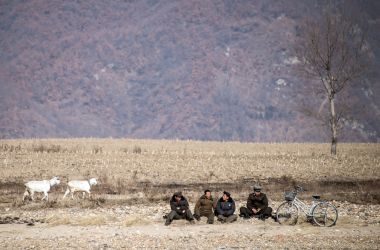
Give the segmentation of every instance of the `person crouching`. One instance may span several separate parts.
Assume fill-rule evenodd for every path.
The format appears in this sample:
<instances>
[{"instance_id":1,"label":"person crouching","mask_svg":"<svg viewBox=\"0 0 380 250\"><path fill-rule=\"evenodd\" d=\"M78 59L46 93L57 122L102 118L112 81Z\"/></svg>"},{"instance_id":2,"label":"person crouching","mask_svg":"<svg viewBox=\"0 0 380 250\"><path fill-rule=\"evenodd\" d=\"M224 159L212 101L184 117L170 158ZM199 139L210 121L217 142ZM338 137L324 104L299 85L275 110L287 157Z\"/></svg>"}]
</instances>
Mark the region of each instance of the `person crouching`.
<instances>
[{"instance_id":1,"label":"person crouching","mask_svg":"<svg viewBox=\"0 0 380 250\"><path fill-rule=\"evenodd\" d=\"M171 212L167 215L166 221L165 224L166 226L170 225L173 220L185 219L189 221L192 225L194 222L194 218L189 208L189 205L187 199L183 196L181 192L175 192L170 201Z\"/></svg>"}]
</instances>

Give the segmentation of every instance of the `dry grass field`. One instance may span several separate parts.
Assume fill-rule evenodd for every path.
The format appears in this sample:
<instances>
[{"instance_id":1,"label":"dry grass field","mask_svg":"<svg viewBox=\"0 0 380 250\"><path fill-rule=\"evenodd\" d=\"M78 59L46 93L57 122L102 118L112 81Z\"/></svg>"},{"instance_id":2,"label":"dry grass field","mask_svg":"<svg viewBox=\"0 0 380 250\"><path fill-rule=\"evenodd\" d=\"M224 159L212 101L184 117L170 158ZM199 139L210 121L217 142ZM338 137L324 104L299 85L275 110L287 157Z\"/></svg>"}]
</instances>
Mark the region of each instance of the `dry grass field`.
<instances>
[{"instance_id":1,"label":"dry grass field","mask_svg":"<svg viewBox=\"0 0 380 250\"><path fill-rule=\"evenodd\" d=\"M24 182L34 179L49 179L53 176L59 176L62 182L58 189L63 192L65 182L71 179L88 179L96 176L100 182L98 194L129 194L133 191L143 191L153 196L154 192L177 188L198 192L208 185L217 189L230 188L244 190L257 181L269 189L282 192L284 188L290 188L295 183L308 185L311 190L317 183L317 187L330 188L336 192L336 185L346 187L366 186L375 184L380 178L380 144L339 144L339 155L335 158L329 156L329 144L264 144L229 142L170 141L160 140L85 139L48 139L46 140L0 140L0 181L2 189L11 188L12 182L16 188L8 192L22 192Z\"/></svg>"},{"instance_id":2,"label":"dry grass field","mask_svg":"<svg viewBox=\"0 0 380 250\"><path fill-rule=\"evenodd\" d=\"M96 176L107 179L111 184L120 180L159 183L171 183L176 182L187 183L236 181L246 178L266 179L287 176L304 181L329 179L342 180L366 180L380 177L380 144L339 144L338 149L339 153L336 159L329 156L329 144L264 144L229 142L170 141L160 140L87 139L49 139L45 140L0 140L0 152L1 180L16 181L37 178L50 178L53 174L64 178L85 177Z\"/></svg>"},{"instance_id":3,"label":"dry grass field","mask_svg":"<svg viewBox=\"0 0 380 250\"><path fill-rule=\"evenodd\" d=\"M172 141L160 140L83 139L33 139L29 140L0 140L0 224L8 223L0 226L0 246L8 248L31 248L29 243L20 243L24 239L32 239L35 248L78 248L90 246L95 249L116 248L176 248L166 242L174 242L173 234L178 233L180 241L189 249L206 247L208 232L214 239L210 243L213 249L219 246L249 248L252 238L248 232L252 229L262 235L257 248L290 248L294 240L300 238L302 242L294 248L320 247L325 248L334 247L358 248L357 242L365 241L365 248L377 248L380 243L380 144L339 144L337 158L329 156L329 144L264 144L229 142ZM308 190L299 197L309 200L311 194L320 193L324 199L332 201L338 208L340 216L337 226L330 230L320 229L305 222L295 227L282 227L273 221L259 222L239 221L228 229L221 225L207 226L204 221L199 225L190 226L183 222L174 223L169 229L164 227L162 217L169 209L168 200L174 191L182 190L192 206L204 189L211 188L216 197L224 190L230 191L237 202L237 207L243 206L253 184L259 182L270 198L270 205L275 208L282 202L284 190L290 190L296 184L303 186ZM30 180L49 179L53 176L60 176L61 184L51 190L49 202L22 202L23 184ZM99 185L93 187L91 199L62 199L67 181L73 179L88 179L92 177L99 178ZM238 231L244 236L242 241L226 241L223 236L236 235ZM334 232L342 232L337 244L335 238L330 235ZM33 228L16 223L33 224ZM130 246L125 239L135 242ZM95 240L91 239L93 235L99 235ZM272 241L273 245L267 245L266 241ZM56 241L60 236L63 241Z\"/></svg>"}]
</instances>

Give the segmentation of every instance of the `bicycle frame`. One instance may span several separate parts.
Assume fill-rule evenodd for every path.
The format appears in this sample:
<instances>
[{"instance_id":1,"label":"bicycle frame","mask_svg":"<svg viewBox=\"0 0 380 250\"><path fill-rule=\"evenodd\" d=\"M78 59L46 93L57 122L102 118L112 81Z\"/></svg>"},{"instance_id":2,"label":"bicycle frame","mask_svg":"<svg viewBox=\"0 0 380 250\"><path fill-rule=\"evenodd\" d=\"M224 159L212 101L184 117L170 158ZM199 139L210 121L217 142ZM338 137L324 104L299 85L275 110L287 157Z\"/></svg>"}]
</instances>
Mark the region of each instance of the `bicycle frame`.
<instances>
[{"instance_id":1,"label":"bicycle frame","mask_svg":"<svg viewBox=\"0 0 380 250\"><path fill-rule=\"evenodd\" d=\"M290 202L293 203L291 204L297 207L297 208L303 212L306 216L310 216L312 215L312 211L315 206L316 205L314 199L311 206L309 206L303 202L295 196L294 200Z\"/></svg>"}]
</instances>

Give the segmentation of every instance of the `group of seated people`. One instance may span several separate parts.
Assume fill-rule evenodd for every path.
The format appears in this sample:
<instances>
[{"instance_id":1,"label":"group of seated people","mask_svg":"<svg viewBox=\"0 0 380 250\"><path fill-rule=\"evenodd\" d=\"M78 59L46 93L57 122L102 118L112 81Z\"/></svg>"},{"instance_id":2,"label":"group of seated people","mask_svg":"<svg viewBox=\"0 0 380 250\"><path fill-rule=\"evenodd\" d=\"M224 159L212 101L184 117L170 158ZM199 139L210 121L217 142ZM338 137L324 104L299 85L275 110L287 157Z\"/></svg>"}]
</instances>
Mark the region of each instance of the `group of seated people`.
<instances>
[{"instance_id":1,"label":"group of seated people","mask_svg":"<svg viewBox=\"0 0 380 250\"><path fill-rule=\"evenodd\" d=\"M223 192L223 196L219 199L214 199L211 194L211 190L205 190L203 194L198 200L194 208L194 214L191 213L187 199L179 192L174 193L170 201L171 211L168 215L164 216L166 219L165 225L170 225L173 220L185 219L189 221L193 224L195 219L199 221L202 216L207 218L207 223L212 224L214 223L214 216L217 216L217 220L223 223L231 223L237 220L237 215L235 215L235 202L232 198L230 193L225 191ZM245 219L256 218L264 220L272 216L272 208L268 206L268 199L265 193L261 192L262 188L258 185L254 185L254 192L250 194L247 200L247 207L241 207L239 216Z\"/></svg>"}]
</instances>

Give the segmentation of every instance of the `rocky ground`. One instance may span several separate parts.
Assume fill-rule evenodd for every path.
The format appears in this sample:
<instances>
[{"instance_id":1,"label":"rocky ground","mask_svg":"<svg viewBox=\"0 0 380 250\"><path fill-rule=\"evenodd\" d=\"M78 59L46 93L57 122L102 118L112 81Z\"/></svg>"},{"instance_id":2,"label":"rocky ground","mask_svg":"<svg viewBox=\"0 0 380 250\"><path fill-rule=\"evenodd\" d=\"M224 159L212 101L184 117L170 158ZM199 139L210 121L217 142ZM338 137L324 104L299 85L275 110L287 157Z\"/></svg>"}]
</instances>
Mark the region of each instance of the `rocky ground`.
<instances>
[{"instance_id":1,"label":"rocky ground","mask_svg":"<svg viewBox=\"0 0 380 250\"><path fill-rule=\"evenodd\" d=\"M339 218L336 226L329 228L321 228L306 222L303 215L296 226L283 226L270 219L261 221L255 219L245 220L239 218L237 222L228 225L217 222L213 225L208 225L205 218L193 225L185 221L175 221L169 226L164 226L164 221L162 217L169 208L168 204L161 202L148 205L141 204L137 205L99 206L95 208L67 207L35 209L24 207L2 207L0 214L0 249L59 249L76 248L99 249L138 249L142 248L175 249L181 248L186 249L234 249L238 248L249 249L303 249L307 248L330 249L378 249L380 245L380 205L358 205L345 202L335 203L339 212ZM272 202L272 206L276 208L280 202ZM237 201L237 207L245 203Z\"/></svg>"}]
</instances>

